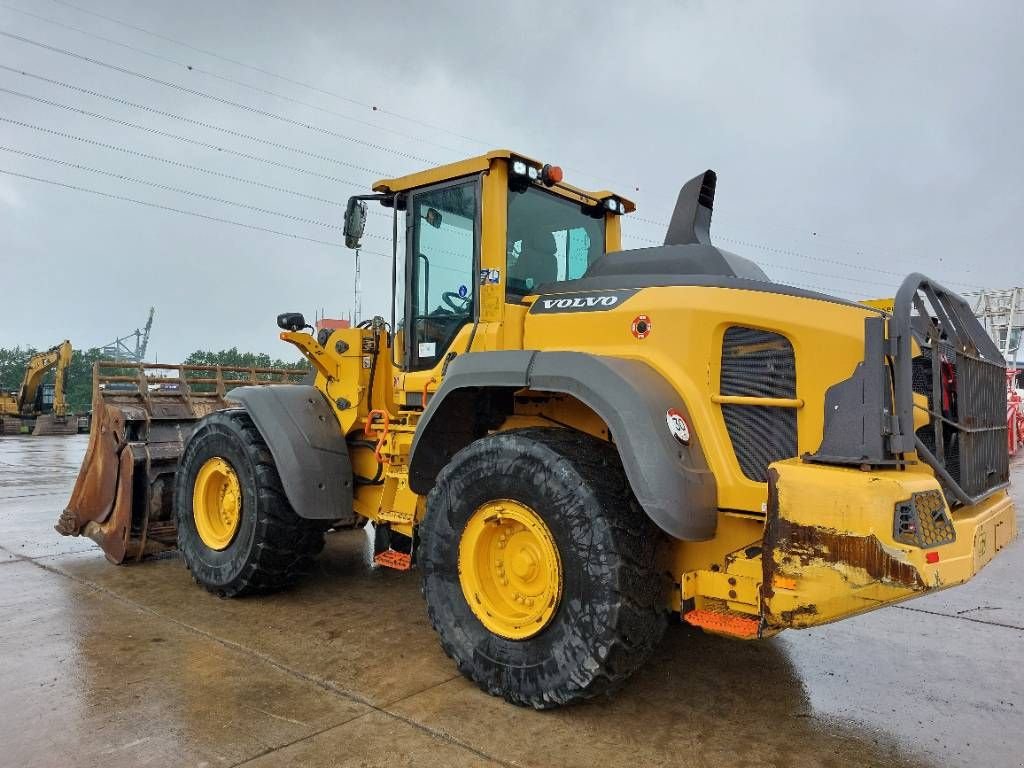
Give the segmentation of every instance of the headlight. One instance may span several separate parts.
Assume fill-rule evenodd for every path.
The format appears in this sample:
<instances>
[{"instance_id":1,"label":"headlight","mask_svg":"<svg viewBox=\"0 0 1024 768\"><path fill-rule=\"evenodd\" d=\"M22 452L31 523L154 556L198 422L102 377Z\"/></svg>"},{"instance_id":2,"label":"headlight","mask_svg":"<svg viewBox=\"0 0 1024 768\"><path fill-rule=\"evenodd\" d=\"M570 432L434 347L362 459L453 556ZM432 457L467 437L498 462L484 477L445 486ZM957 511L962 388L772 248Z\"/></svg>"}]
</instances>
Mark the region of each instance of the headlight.
<instances>
[{"instance_id":1,"label":"headlight","mask_svg":"<svg viewBox=\"0 0 1024 768\"><path fill-rule=\"evenodd\" d=\"M527 167L526 163L520 160L517 160L512 163L512 170L514 174L519 175L527 175Z\"/></svg>"}]
</instances>

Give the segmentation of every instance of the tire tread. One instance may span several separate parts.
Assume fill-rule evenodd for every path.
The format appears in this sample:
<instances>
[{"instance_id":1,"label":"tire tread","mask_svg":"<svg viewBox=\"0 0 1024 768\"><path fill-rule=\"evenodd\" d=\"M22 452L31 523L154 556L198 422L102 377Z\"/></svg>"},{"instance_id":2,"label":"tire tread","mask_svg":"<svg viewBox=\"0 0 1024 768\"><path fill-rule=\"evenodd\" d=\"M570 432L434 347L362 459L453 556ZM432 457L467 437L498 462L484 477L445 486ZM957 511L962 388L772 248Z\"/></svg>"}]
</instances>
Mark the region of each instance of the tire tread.
<instances>
[{"instance_id":1,"label":"tire tread","mask_svg":"<svg viewBox=\"0 0 1024 768\"><path fill-rule=\"evenodd\" d=\"M597 498L602 516L611 533L612 552L604 554L609 577L614 579L611 602L601 608L612 620L600 642L589 643L568 680L551 680L519 689L508 687L508 678L478 656L464 656L449 634L447 612L432 603L424 580L428 616L446 654L455 661L460 672L489 694L501 696L512 703L542 709L578 702L614 692L649 658L664 633L667 619L662 600L663 582L656 565L656 549L662 537L634 497L614 445L570 429L528 428L498 433L490 437L515 436L542 447L545 454L555 453L554 471L566 470L577 475ZM459 454L442 470L428 501L428 510L434 510L451 473L459 471ZM424 547L429 546L430 524L421 526ZM474 443L462 450L474 450Z\"/></svg>"},{"instance_id":2,"label":"tire tread","mask_svg":"<svg viewBox=\"0 0 1024 768\"><path fill-rule=\"evenodd\" d=\"M255 540L237 577L228 585L209 584L198 576L187 551L182 553L194 580L209 591L223 597L235 597L249 594L275 591L289 587L313 571L315 557L324 547L324 527L321 521L309 520L299 517L291 507L284 493L278 471L264 439L245 409L230 409L213 413L209 418L229 420L234 428L229 430L240 439L240 446L255 467L254 478L257 497L255 531ZM183 489L179 488L175 494L178 499Z\"/></svg>"}]
</instances>

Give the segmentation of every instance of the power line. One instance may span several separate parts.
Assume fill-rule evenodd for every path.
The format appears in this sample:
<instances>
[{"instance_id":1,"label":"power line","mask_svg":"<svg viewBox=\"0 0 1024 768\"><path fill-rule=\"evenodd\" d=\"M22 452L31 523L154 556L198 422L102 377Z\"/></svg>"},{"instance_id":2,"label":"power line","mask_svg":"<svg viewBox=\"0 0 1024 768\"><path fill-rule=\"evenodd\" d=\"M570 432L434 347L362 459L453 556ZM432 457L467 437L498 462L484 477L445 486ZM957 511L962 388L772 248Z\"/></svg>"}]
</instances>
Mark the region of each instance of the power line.
<instances>
[{"instance_id":1,"label":"power line","mask_svg":"<svg viewBox=\"0 0 1024 768\"><path fill-rule=\"evenodd\" d=\"M384 171L354 164L338 159L246 133L205 121L199 120L128 100L120 97L86 88L1 64L0 69L91 96L99 98L142 111L176 120L261 144L326 161L368 173L387 177L391 175Z\"/></svg>"},{"instance_id":2,"label":"power line","mask_svg":"<svg viewBox=\"0 0 1024 768\"><path fill-rule=\"evenodd\" d=\"M153 155L139 152L49 129L0 116L2 121L113 150L224 178L302 197L337 206L345 205L340 202L314 196L294 190L215 171ZM337 230L338 226L326 223L200 193L127 176L5 147L0 149L38 159L161 189L283 217L300 222L313 224ZM889 286L889 283L844 277L772 263L777 268L818 276L843 279L859 283ZM734 241L742 244L774 251L781 250L742 241ZM625 238L654 243L655 241L626 233ZM353 181L337 180L355 186L362 186ZM387 240L381 236L368 233L369 237ZM382 217L388 214L372 211Z\"/></svg>"},{"instance_id":3,"label":"power line","mask_svg":"<svg viewBox=\"0 0 1024 768\"><path fill-rule=\"evenodd\" d=\"M486 141L463 134L446 127L386 109L378 105L361 101L334 91L328 90L294 78L205 49L137 25L61 0L51 0L51 2L135 31L236 66L324 95L394 118L451 136L458 139L490 149L497 145L492 142ZM570 172L583 174L597 181L601 178L591 173L565 166ZM611 187L632 188L639 190L639 185L611 182ZM498 147L505 142L497 142Z\"/></svg>"},{"instance_id":4,"label":"power line","mask_svg":"<svg viewBox=\"0 0 1024 768\"><path fill-rule=\"evenodd\" d=\"M4 93L85 116L106 121L124 127L130 128L166 138L170 138L181 142L277 167L347 184L352 183L348 180L252 154L149 127L53 101L17 91L0 87L0 93ZM316 159L325 160L345 165L349 165L333 158L296 148L288 148L292 151ZM246 137L256 141L266 141L253 137ZM275 142L266 142L272 146Z\"/></svg>"},{"instance_id":5,"label":"power line","mask_svg":"<svg viewBox=\"0 0 1024 768\"><path fill-rule=\"evenodd\" d=\"M781 255L787 255L828 264L855 269L871 271L896 277L902 279L906 276L906 272L898 272L870 266L821 257L813 256L789 249L775 247L740 239L723 236L718 236L717 239L743 246ZM629 222L641 222L657 226L668 227L667 223L634 215L629 215ZM636 235L630 235L634 239L658 245L662 243L651 239ZM981 286L957 281L946 281L951 284L972 288L981 288Z\"/></svg>"},{"instance_id":6,"label":"power line","mask_svg":"<svg viewBox=\"0 0 1024 768\"><path fill-rule=\"evenodd\" d=\"M333 206L345 207L348 203L312 195L296 190L222 172L127 148L98 141L84 137L5 117L0 114L0 121L67 139L149 160L160 162L176 167L225 179L295 196ZM364 190L366 185L355 182L327 177ZM370 214L391 219L391 214L371 209Z\"/></svg>"},{"instance_id":7,"label":"power line","mask_svg":"<svg viewBox=\"0 0 1024 768\"><path fill-rule=\"evenodd\" d=\"M192 211L136 199L44 178L16 172L0 168L0 173L10 176L31 180L76 191L88 193L111 199L201 218L207 220L277 235L328 246L335 248L339 247L340 243L317 239L301 235L258 226Z\"/></svg>"},{"instance_id":8,"label":"power line","mask_svg":"<svg viewBox=\"0 0 1024 768\"><path fill-rule=\"evenodd\" d=\"M0 173L14 177L31 180L67 189L96 195L109 199L150 207L155 209L188 215L210 221L226 224L243 228L333 247L338 247L340 243L322 240L306 236L258 226L188 210L100 191L67 183L12 171L0 168ZM850 296L856 295L849 292L812 285L793 284L797 286L820 291L824 294L840 293ZM388 259L392 258L386 254L362 249L362 252ZM15 153L48 160L51 159L14 150ZM75 164L56 161L61 164L86 169ZM12 151L4 146L0 148ZM208 197L202 194L197 197Z\"/></svg>"},{"instance_id":9,"label":"power line","mask_svg":"<svg viewBox=\"0 0 1024 768\"><path fill-rule=\"evenodd\" d=\"M901 280L906 277L906 273L893 271L861 264L854 264L837 260L813 256L789 249L779 248L758 243L719 235L715 238L721 241L780 255L785 255L817 262L858 270L879 273L893 276ZM623 237L656 245L662 245L662 243L639 235L623 233ZM864 281L833 274L806 272L810 274L816 274L829 277L851 280L855 282L873 282L878 285L891 285L887 283L883 283L875 281ZM967 287L979 287L967 283L956 281L945 281L952 285L959 285ZM651 223L660 224L651 220L644 220ZM796 268L790 268L796 271L801 271Z\"/></svg>"},{"instance_id":10,"label":"power line","mask_svg":"<svg viewBox=\"0 0 1024 768\"><path fill-rule=\"evenodd\" d=\"M825 273L793 267L775 262L765 262L765 265L778 269L787 270L809 275L824 277L852 282L881 286L891 288L893 283L889 282L875 281L847 277L830 273ZM623 237L630 239L641 239L634 236L624 234Z\"/></svg>"},{"instance_id":11,"label":"power line","mask_svg":"<svg viewBox=\"0 0 1024 768\"><path fill-rule=\"evenodd\" d=\"M903 280L906 276L906 272L897 272L876 267L811 256L793 250L774 247L735 238L721 237L723 241L782 255L788 255L813 261L832 264L858 270L864 270L893 276ZM969 287L980 287L959 281L946 281L951 284Z\"/></svg>"},{"instance_id":12,"label":"power line","mask_svg":"<svg viewBox=\"0 0 1024 768\"><path fill-rule=\"evenodd\" d=\"M903 251L899 255L869 243L859 242L845 238L831 235L823 236L817 231L811 231L811 236L820 242L833 246L845 251L854 251L861 256L865 251L869 251L878 256L906 257L909 252ZM668 227L668 223L640 216L634 214L629 216L631 223L642 223L662 227ZM776 229L799 233L805 237L809 230L804 227L776 223L770 226ZM983 287L967 283L959 283L962 285L979 289ZM963 269L962 272L974 274L972 270ZM893 272L893 274L901 277L904 273ZM845 265L845 262L837 262Z\"/></svg>"},{"instance_id":13,"label":"power line","mask_svg":"<svg viewBox=\"0 0 1024 768\"><path fill-rule=\"evenodd\" d=\"M26 157L129 182L209 201L233 206L264 214L277 216L301 223L318 226L334 230L342 230L343 227L318 220L299 216L257 206L217 197L193 190L167 185L114 172L100 169L6 146L0 144L0 150ZM384 238L378 235L367 235L374 237Z\"/></svg>"},{"instance_id":14,"label":"power line","mask_svg":"<svg viewBox=\"0 0 1024 768\"><path fill-rule=\"evenodd\" d=\"M0 7L76 33L156 59L231 84L293 103L384 132L461 155L461 150L431 141L424 138L392 129L280 93L259 87L152 51L109 38L87 30L8 5L0 2Z\"/></svg>"},{"instance_id":15,"label":"power line","mask_svg":"<svg viewBox=\"0 0 1024 768\"><path fill-rule=\"evenodd\" d=\"M434 130L440 131L457 138L484 146L490 146L487 143L440 126L384 109L379 106L360 101L333 91L327 90L293 78L279 74L267 69L231 58L222 54L192 45L163 34L61 0L51 0L55 3L104 20L151 36L196 52L276 79L297 86L355 105L361 106L377 112Z\"/></svg>"},{"instance_id":16,"label":"power line","mask_svg":"<svg viewBox=\"0 0 1024 768\"><path fill-rule=\"evenodd\" d=\"M344 207L346 203L316 196L296 190L229 174L203 167L115 145L9 118L0 115L0 121L59 137L84 143L105 149L120 152L131 156L163 163L176 167L270 190L280 192L331 205ZM343 183L360 188L365 188L363 184L338 179Z\"/></svg>"},{"instance_id":17,"label":"power line","mask_svg":"<svg viewBox=\"0 0 1024 768\"><path fill-rule=\"evenodd\" d=\"M863 298L861 295L848 291L840 290L833 288L828 288L811 284L798 283L794 282L788 282L785 284L794 287L802 288L818 292L826 296L834 296L839 295L849 297L853 300L858 302Z\"/></svg>"},{"instance_id":18,"label":"power line","mask_svg":"<svg viewBox=\"0 0 1024 768\"><path fill-rule=\"evenodd\" d=\"M76 191L87 193L110 199L200 218L205 220L309 242L334 248L338 248L342 243L318 239L299 234L259 226L189 210L114 194L51 179L44 178L0 168L0 173L10 176L34 181ZM361 252L388 259L390 255L361 248Z\"/></svg>"},{"instance_id":19,"label":"power line","mask_svg":"<svg viewBox=\"0 0 1024 768\"><path fill-rule=\"evenodd\" d=\"M364 140L303 121L290 118L267 110L233 101L212 94L158 78L65 49L28 38L0 29L1 36L108 69L166 87L240 109L244 111L318 133L347 141L404 158L434 165L432 160L400 151L394 148Z\"/></svg>"},{"instance_id":20,"label":"power line","mask_svg":"<svg viewBox=\"0 0 1024 768\"><path fill-rule=\"evenodd\" d=\"M352 181L326 175L224 148L112 118L7 89L0 88L1 92L29 99L41 103L93 117L110 121L123 126L139 129L167 137L270 164L276 166L311 174L356 187L365 186ZM160 157L123 148L14 120L0 116L0 120L25 127L72 139L185 168L273 190L304 197L334 205L344 205L339 202L313 196L297 191L198 167ZM170 187L153 182L123 176L42 156L37 156L11 149L11 151L51 162L68 165L91 172L113 176L138 183L207 199L218 202L285 217L297 221L316 224L333 229L340 228L335 225L260 208L246 204L205 195L197 192ZM833 260L809 256L792 251L722 236L722 240L775 253L793 255L801 258L844 266L854 267L853 265ZM848 280L854 282L884 286L889 286L889 283L859 279L801 269L780 264L772 263L777 268L818 276ZM653 240L636 235L624 234L626 238L654 244L660 244ZM903 277L902 273L873 268L867 268L873 271ZM248 138L259 138L228 130L228 132ZM132 105L148 111L160 112L141 105ZM383 239L388 239L369 232L368 236ZM973 287L969 284L950 281L951 283ZM18 72L1 64L0 68ZM310 154L296 148L289 148L295 151ZM116 101L124 101L114 97L108 97ZM387 215L373 210L376 215ZM106 96L95 92L85 91L97 95Z\"/></svg>"},{"instance_id":21,"label":"power line","mask_svg":"<svg viewBox=\"0 0 1024 768\"><path fill-rule=\"evenodd\" d=\"M776 269L795 272L803 274L833 278L843 280L847 282L853 282L868 285L882 286L890 289L894 286L892 282L886 282L860 279L802 269L772 262L769 265Z\"/></svg>"},{"instance_id":22,"label":"power line","mask_svg":"<svg viewBox=\"0 0 1024 768\"><path fill-rule=\"evenodd\" d=\"M319 226L333 230L343 230L342 226L332 224L315 219L308 218L205 194L194 190L166 185L148 180L113 172L5 146L0 145L0 151L5 151L26 157L109 177L201 199L251 210L260 213L282 217L296 222ZM365 233L366 237L389 241L389 237L371 233Z\"/></svg>"},{"instance_id":23,"label":"power line","mask_svg":"<svg viewBox=\"0 0 1024 768\"><path fill-rule=\"evenodd\" d=\"M219 103L235 107L256 114L321 133L357 143L381 151L393 153L399 156L429 163L433 161L405 153L390 147L369 142L354 137L339 133L305 122L296 120L248 105L222 98L211 94L157 78L55 46L50 45L6 31L0 30L0 35L96 65L187 93L209 99ZM223 131L228 133L293 151L302 151L294 148L254 137L236 131L142 105L95 91L94 91L1 65L0 68L26 76L35 78L91 95L112 100L125 105L181 120L204 127ZM840 261L808 256L791 250L776 248L746 241L723 238L724 240L774 253L784 254L841 266L856 268L865 268L861 265L855 265ZM868 268L873 271L898 276L902 274L877 268ZM288 97L251 86L254 89L290 100L297 101ZM104 38L99 38L111 43L135 50L140 50L133 47ZM661 225L662 223L636 216L637 220L653 224ZM148 54L182 66L191 67L155 54ZM980 287L975 285L956 281L949 281L954 284L970 287ZM27 14L61 26L67 26L32 14ZM879 285L885 285L876 281L866 281L846 278L858 282L872 282ZM227 78L222 78L240 85L250 86ZM204 73L216 77L221 76L201 70ZM87 35L92 33L72 28ZM829 275L805 271L807 274ZM370 123L370 127L381 128ZM71 7L78 8L69 4L62 3Z\"/></svg>"}]
</instances>

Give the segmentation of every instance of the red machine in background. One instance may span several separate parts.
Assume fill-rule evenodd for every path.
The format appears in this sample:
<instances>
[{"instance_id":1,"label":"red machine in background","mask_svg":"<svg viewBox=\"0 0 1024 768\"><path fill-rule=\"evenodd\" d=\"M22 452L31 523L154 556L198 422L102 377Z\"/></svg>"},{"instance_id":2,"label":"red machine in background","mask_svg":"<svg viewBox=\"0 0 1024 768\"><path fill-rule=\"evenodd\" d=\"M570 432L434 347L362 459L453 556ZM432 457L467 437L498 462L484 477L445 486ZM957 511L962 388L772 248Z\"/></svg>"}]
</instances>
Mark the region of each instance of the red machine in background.
<instances>
[{"instance_id":1,"label":"red machine in background","mask_svg":"<svg viewBox=\"0 0 1024 768\"><path fill-rule=\"evenodd\" d=\"M1017 378L1021 370L1014 368L1008 368L1006 372L1007 380L1007 399L1008 449L1011 456L1015 454L1018 448L1024 444L1024 397L1022 397L1022 390L1017 388Z\"/></svg>"}]
</instances>

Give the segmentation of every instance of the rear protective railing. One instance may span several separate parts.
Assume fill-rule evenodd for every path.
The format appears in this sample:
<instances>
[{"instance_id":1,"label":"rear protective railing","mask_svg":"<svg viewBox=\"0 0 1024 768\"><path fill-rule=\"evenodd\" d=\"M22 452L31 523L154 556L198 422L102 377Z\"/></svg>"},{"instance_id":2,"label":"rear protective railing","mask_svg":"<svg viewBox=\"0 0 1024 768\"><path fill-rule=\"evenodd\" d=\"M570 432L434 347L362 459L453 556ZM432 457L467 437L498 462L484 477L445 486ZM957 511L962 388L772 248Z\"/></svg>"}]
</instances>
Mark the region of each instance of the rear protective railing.
<instances>
[{"instance_id":1,"label":"rear protective railing","mask_svg":"<svg viewBox=\"0 0 1024 768\"><path fill-rule=\"evenodd\" d=\"M888 441L892 454L915 452L935 471L952 501L970 505L1008 484L1008 469L1005 360L964 299L921 274L912 274L905 280L896 295L893 315L889 322L889 352L893 373L895 428ZM928 396L928 427L914 430L915 392L915 341L920 350L918 371L917 392Z\"/></svg>"}]
</instances>

